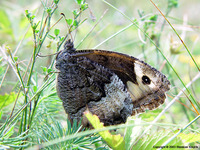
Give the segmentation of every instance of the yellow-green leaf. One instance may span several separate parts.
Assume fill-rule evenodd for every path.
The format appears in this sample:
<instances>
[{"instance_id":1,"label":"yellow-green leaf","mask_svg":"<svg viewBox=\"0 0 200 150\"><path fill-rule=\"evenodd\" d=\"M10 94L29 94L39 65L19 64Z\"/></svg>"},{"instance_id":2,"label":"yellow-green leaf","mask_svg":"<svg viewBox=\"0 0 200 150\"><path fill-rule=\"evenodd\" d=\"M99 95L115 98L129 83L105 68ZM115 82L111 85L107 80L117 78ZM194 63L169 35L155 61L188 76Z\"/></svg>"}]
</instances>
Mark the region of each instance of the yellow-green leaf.
<instances>
[{"instance_id":1,"label":"yellow-green leaf","mask_svg":"<svg viewBox=\"0 0 200 150\"><path fill-rule=\"evenodd\" d=\"M124 150L125 148L125 143L123 138L120 134L116 135L112 135L108 130L104 131L99 132L100 136L104 139L111 148L115 150ZM100 129L105 128L103 124L103 123L100 122L99 118L95 115L93 115L89 112L85 112L85 115L95 129Z\"/></svg>"},{"instance_id":2,"label":"yellow-green leaf","mask_svg":"<svg viewBox=\"0 0 200 150\"><path fill-rule=\"evenodd\" d=\"M179 137L186 143L190 143L200 141L200 134L196 134L192 133L186 134L182 133L177 136Z\"/></svg>"},{"instance_id":3,"label":"yellow-green leaf","mask_svg":"<svg viewBox=\"0 0 200 150\"><path fill-rule=\"evenodd\" d=\"M15 100L17 96L18 95L14 92L12 92L9 94L6 93L5 95L0 95L0 109L10 104L15 101Z\"/></svg>"}]
</instances>

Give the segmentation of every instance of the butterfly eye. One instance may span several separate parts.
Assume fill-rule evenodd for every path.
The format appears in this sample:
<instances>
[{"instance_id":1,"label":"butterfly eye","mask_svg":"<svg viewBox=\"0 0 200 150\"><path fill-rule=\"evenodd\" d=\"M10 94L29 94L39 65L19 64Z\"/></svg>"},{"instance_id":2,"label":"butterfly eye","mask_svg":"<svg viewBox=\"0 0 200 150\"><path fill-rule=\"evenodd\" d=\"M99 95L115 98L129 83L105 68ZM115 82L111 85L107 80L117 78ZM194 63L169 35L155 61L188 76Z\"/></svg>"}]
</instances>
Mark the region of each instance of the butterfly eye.
<instances>
[{"instance_id":1,"label":"butterfly eye","mask_svg":"<svg viewBox=\"0 0 200 150\"><path fill-rule=\"evenodd\" d=\"M142 83L145 84L149 85L151 82L150 78L145 75L143 76L142 77Z\"/></svg>"}]
</instances>

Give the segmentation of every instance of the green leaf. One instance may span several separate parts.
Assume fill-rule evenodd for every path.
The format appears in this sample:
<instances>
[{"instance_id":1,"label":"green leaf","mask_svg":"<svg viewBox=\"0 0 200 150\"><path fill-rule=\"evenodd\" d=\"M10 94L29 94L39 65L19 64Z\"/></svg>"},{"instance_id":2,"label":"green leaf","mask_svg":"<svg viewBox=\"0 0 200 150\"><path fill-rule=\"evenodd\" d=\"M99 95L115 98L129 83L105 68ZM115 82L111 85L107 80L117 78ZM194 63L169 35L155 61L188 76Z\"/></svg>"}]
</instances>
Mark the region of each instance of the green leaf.
<instances>
[{"instance_id":1,"label":"green leaf","mask_svg":"<svg viewBox=\"0 0 200 150\"><path fill-rule=\"evenodd\" d=\"M72 24L73 20L71 19L66 19L67 24L70 26Z\"/></svg>"},{"instance_id":2,"label":"green leaf","mask_svg":"<svg viewBox=\"0 0 200 150\"><path fill-rule=\"evenodd\" d=\"M59 3L59 0L54 0L54 3L57 4Z\"/></svg>"},{"instance_id":3,"label":"green leaf","mask_svg":"<svg viewBox=\"0 0 200 150\"><path fill-rule=\"evenodd\" d=\"M50 68L49 68L47 69L47 73L49 73L53 70Z\"/></svg>"},{"instance_id":4,"label":"green leaf","mask_svg":"<svg viewBox=\"0 0 200 150\"><path fill-rule=\"evenodd\" d=\"M168 0L168 6L169 8L176 7L174 8L178 7L178 0Z\"/></svg>"},{"instance_id":5,"label":"green leaf","mask_svg":"<svg viewBox=\"0 0 200 150\"><path fill-rule=\"evenodd\" d=\"M33 87L33 91L36 92L37 90L37 86L34 85Z\"/></svg>"},{"instance_id":6,"label":"green leaf","mask_svg":"<svg viewBox=\"0 0 200 150\"><path fill-rule=\"evenodd\" d=\"M48 7L50 8L46 8L48 9L46 10L48 14L50 14L52 10L52 8Z\"/></svg>"},{"instance_id":7,"label":"green leaf","mask_svg":"<svg viewBox=\"0 0 200 150\"><path fill-rule=\"evenodd\" d=\"M25 10L25 13L28 14L30 12L27 10Z\"/></svg>"},{"instance_id":8,"label":"green leaf","mask_svg":"<svg viewBox=\"0 0 200 150\"><path fill-rule=\"evenodd\" d=\"M48 34L48 37L51 39L55 39L57 37L51 36L53 35Z\"/></svg>"},{"instance_id":9,"label":"green leaf","mask_svg":"<svg viewBox=\"0 0 200 150\"><path fill-rule=\"evenodd\" d=\"M17 55L16 57L15 55L14 60L17 61L18 59Z\"/></svg>"},{"instance_id":10,"label":"green leaf","mask_svg":"<svg viewBox=\"0 0 200 150\"><path fill-rule=\"evenodd\" d=\"M88 8L88 4L86 3L82 4L81 3L81 8L83 11L87 9Z\"/></svg>"},{"instance_id":11,"label":"green leaf","mask_svg":"<svg viewBox=\"0 0 200 150\"><path fill-rule=\"evenodd\" d=\"M35 17L35 15L32 15L31 17L32 21Z\"/></svg>"},{"instance_id":12,"label":"green leaf","mask_svg":"<svg viewBox=\"0 0 200 150\"><path fill-rule=\"evenodd\" d=\"M4 111L0 111L0 120L1 120L3 112Z\"/></svg>"},{"instance_id":13,"label":"green leaf","mask_svg":"<svg viewBox=\"0 0 200 150\"><path fill-rule=\"evenodd\" d=\"M31 18L31 12L30 14L28 10L25 10L26 17L29 19Z\"/></svg>"},{"instance_id":14,"label":"green leaf","mask_svg":"<svg viewBox=\"0 0 200 150\"><path fill-rule=\"evenodd\" d=\"M76 0L77 4L81 5L79 4L81 4L83 0Z\"/></svg>"},{"instance_id":15,"label":"green leaf","mask_svg":"<svg viewBox=\"0 0 200 150\"><path fill-rule=\"evenodd\" d=\"M39 33L39 30L35 30L35 33Z\"/></svg>"},{"instance_id":16,"label":"green leaf","mask_svg":"<svg viewBox=\"0 0 200 150\"><path fill-rule=\"evenodd\" d=\"M57 37L59 35L60 31L59 29L55 29L54 32L55 36Z\"/></svg>"},{"instance_id":17,"label":"green leaf","mask_svg":"<svg viewBox=\"0 0 200 150\"><path fill-rule=\"evenodd\" d=\"M41 67L43 71L43 73L46 73L47 71L47 67L42 67L41 65Z\"/></svg>"},{"instance_id":18,"label":"green leaf","mask_svg":"<svg viewBox=\"0 0 200 150\"><path fill-rule=\"evenodd\" d=\"M75 19L78 15L78 14L77 10L73 10L73 12L72 12L74 16Z\"/></svg>"},{"instance_id":19,"label":"green leaf","mask_svg":"<svg viewBox=\"0 0 200 150\"><path fill-rule=\"evenodd\" d=\"M73 26L77 27L79 23L77 22L79 21L75 20L74 19Z\"/></svg>"},{"instance_id":20,"label":"green leaf","mask_svg":"<svg viewBox=\"0 0 200 150\"><path fill-rule=\"evenodd\" d=\"M180 137L185 143L189 143L198 142L200 141L200 134L188 133L190 134L181 133L177 136Z\"/></svg>"},{"instance_id":21,"label":"green leaf","mask_svg":"<svg viewBox=\"0 0 200 150\"><path fill-rule=\"evenodd\" d=\"M33 23L32 28L35 30L37 28L36 23Z\"/></svg>"},{"instance_id":22,"label":"green leaf","mask_svg":"<svg viewBox=\"0 0 200 150\"><path fill-rule=\"evenodd\" d=\"M139 139L139 141L131 147L134 147L134 149L155 149L159 148L170 138L175 134L170 130L165 130L155 131L157 132L149 130L150 133L148 135L144 136L143 137ZM180 138L176 137L178 138L176 138L171 141L164 148L177 148L177 146L184 145L180 139ZM141 134L138 136L139 137ZM143 142L146 141L148 142Z\"/></svg>"},{"instance_id":23,"label":"green leaf","mask_svg":"<svg viewBox=\"0 0 200 150\"><path fill-rule=\"evenodd\" d=\"M126 149L131 149L131 145L136 141L138 136L142 134L143 130L143 128L144 127L140 126L141 122L141 119L138 118L134 119L131 117L130 116L127 120L126 124L128 125L133 124L135 125L133 126L129 126L125 128L124 137Z\"/></svg>"},{"instance_id":24,"label":"green leaf","mask_svg":"<svg viewBox=\"0 0 200 150\"><path fill-rule=\"evenodd\" d=\"M63 41L64 40L64 36L61 37L59 36L60 41Z\"/></svg>"},{"instance_id":25,"label":"green leaf","mask_svg":"<svg viewBox=\"0 0 200 150\"><path fill-rule=\"evenodd\" d=\"M17 99L17 94L14 92L12 92L9 94L6 93L5 95L0 95L0 109L10 104L15 101L16 97Z\"/></svg>"},{"instance_id":26,"label":"green leaf","mask_svg":"<svg viewBox=\"0 0 200 150\"><path fill-rule=\"evenodd\" d=\"M9 28L11 24L11 23L7 15L4 11L0 11L0 19L1 17L0 22L0 28L3 30L5 30Z\"/></svg>"},{"instance_id":27,"label":"green leaf","mask_svg":"<svg viewBox=\"0 0 200 150\"><path fill-rule=\"evenodd\" d=\"M125 142L123 138L120 134L116 135L112 135L109 131L103 131L99 132L100 135L112 149L117 150L125 150ZM104 128L103 123L101 123L99 119L96 115L92 115L90 112L86 112L84 113L87 118L95 129L100 129Z\"/></svg>"},{"instance_id":28,"label":"green leaf","mask_svg":"<svg viewBox=\"0 0 200 150\"><path fill-rule=\"evenodd\" d=\"M157 21L158 15L154 15L150 17L149 20L154 22Z\"/></svg>"},{"instance_id":29,"label":"green leaf","mask_svg":"<svg viewBox=\"0 0 200 150\"><path fill-rule=\"evenodd\" d=\"M32 27L35 31L38 26L40 22L39 20L36 25L36 23L33 23Z\"/></svg>"}]
</instances>

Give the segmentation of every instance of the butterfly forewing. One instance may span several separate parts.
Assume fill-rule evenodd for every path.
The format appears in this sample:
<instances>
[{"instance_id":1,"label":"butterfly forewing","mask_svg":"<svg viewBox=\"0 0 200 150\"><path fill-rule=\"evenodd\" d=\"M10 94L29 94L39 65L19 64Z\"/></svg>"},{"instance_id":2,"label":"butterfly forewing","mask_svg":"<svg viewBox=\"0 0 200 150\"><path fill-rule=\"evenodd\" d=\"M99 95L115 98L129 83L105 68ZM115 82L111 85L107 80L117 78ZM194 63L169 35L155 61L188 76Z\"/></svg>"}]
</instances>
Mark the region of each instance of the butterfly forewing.
<instances>
[{"instance_id":1,"label":"butterfly forewing","mask_svg":"<svg viewBox=\"0 0 200 150\"><path fill-rule=\"evenodd\" d=\"M154 109L164 102L165 98L165 92L169 90L170 83L164 75L144 62L139 60L136 58L123 54L101 50L85 50L77 51L73 48L73 44L69 41L65 45L65 49L58 54L56 60L56 67L59 71L57 78L57 87L58 95L63 102L63 106L68 114L70 119L76 119L80 120L84 112L88 109L94 114L96 114L105 125L119 124L125 122L128 116L143 112L147 109ZM87 121L83 119L86 126Z\"/></svg>"}]
</instances>

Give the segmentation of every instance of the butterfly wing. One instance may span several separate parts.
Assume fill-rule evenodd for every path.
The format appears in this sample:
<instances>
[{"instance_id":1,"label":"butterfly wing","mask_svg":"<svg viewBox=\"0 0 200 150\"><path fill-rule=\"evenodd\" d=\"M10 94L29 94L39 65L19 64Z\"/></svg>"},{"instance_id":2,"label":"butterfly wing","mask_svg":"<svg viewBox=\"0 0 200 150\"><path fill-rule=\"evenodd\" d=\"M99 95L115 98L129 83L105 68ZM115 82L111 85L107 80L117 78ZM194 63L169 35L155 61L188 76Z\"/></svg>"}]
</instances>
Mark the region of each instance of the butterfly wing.
<instances>
[{"instance_id":1,"label":"butterfly wing","mask_svg":"<svg viewBox=\"0 0 200 150\"><path fill-rule=\"evenodd\" d=\"M119 53L100 50L85 50L77 51L70 45L58 54L56 58L56 67L59 71L57 78L57 91L58 95L63 102L64 109L69 115L69 119L76 119L80 120L85 110L88 109L94 114L96 114L105 125L118 124L126 121L127 117L136 113L144 112L147 109L154 109L164 102L165 97L165 93L169 88L169 82L165 76L161 73L147 64L133 57ZM86 119L83 119L83 124L87 125Z\"/></svg>"},{"instance_id":2,"label":"butterfly wing","mask_svg":"<svg viewBox=\"0 0 200 150\"><path fill-rule=\"evenodd\" d=\"M84 56L89 59L96 63L108 68L112 71L122 80L130 95L132 99L133 105L133 110L132 115L143 112L147 109L151 110L156 108L161 104L163 104L166 97L165 92L169 90L170 83L167 78L167 77L157 70L144 62L136 58L123 54L115 52L106 51L100 50L83 50L81 51L77 51L76 56Z\"/></svg>"},{"instance_id":3,"label":"butterfly wing","mask_svg":"<svg viewBox=\"0 0 200 150\"><path fill-rule=\"evenodd\" d=\"M64 52L64 51L58 54L56 62L56 67L59 71L57 78L57 91L58 95L63 102L63 105L67 114L68 114L70 119L74 119L81 120L84 111L88 109L94 114L96 114L105 125L118 124L126 121L126 118L131 115L133 106L131 98L123 83L115 73L109 69L95 62L84 56L76 56L76 52L72 53ZM85 127L88 123L86 119L82 120Z\"/></svg>"}]
</instances>

